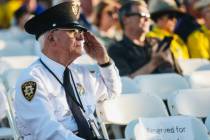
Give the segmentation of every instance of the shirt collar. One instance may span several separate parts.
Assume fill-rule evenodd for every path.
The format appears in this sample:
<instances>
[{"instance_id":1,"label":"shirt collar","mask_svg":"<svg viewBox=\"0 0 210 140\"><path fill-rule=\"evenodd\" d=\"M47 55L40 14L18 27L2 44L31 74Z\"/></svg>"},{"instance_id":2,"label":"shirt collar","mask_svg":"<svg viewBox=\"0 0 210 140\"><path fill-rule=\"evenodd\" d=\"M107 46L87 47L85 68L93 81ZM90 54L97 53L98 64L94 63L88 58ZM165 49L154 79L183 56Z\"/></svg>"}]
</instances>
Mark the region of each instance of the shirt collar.
<instances>
[{"instance_id":1,"label":"shirt collar","mask_svg":"<svg viewBox=\"0 0 210 140\"><path fill-rule=\"evenodd\" d=\"M136 44L125 35L124 34L122 41L124 45L125 43L125 46L129 47L133 46L131 47L138 47L138 48L142 47Z\"/></svg>"},{"instance_id":2,"label":"shirt collar","mask_svg":"<svg viewBox=\"0 0 210 140\"><path fill-rule=\"evenodd\" d=\"M66 67L56 62L48 57L42 53L41 54L41 59L44 63L57 77L62 83L63 79L63 75L65 68Z\"/></svg>"}]
</instances>

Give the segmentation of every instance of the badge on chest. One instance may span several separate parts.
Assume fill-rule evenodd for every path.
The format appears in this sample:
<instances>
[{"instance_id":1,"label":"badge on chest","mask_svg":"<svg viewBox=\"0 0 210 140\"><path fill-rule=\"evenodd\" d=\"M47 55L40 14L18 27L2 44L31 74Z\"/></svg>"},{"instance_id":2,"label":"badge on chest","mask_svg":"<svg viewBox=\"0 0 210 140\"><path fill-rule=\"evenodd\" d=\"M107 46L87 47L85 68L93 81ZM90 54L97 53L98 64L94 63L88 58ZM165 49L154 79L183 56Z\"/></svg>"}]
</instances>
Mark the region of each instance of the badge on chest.
<instances>
[{"instance_id":1,"label":"badge on chest","mask_svg":"<svg viewBox=\"0 0 210 140\"><path fill-rule=\"evenodd\" d=\"M78 92L80 96L83 96L85 94L85 90L83 86L79 83L76 83L76 87Z\"/></svg>"}]
</instances>

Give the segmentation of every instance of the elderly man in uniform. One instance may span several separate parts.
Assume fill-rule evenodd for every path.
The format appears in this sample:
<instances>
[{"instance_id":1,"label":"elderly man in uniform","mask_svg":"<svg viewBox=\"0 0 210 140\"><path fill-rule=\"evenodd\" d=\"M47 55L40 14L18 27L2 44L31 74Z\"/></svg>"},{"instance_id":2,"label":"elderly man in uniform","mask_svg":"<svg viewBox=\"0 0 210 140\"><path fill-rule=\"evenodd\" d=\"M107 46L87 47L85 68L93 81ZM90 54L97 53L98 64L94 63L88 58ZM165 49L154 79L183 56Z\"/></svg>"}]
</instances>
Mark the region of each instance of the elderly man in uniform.
<instances>
[{"instance_id":1,"label":"elderly man in uniform","mask_svg":"<svg viewBox=\"0 0 210 140\"><path fill-rule=\"evenodd\" d=\"M120 78L117 70L114 64L109 57L105 48L98 42L94 36L77 22L80 12L80 2L71 0L73 1L61 3L51 8L29 20L25 25L25 30L29 33L35 35L42 47L42 53L41 57L22 73L17 83L16 87L15 106L17 126L20 132L21 136L28 140L76 140L85 139L89 140L96 139L100 139L101 136L97 128L94 116L95 103L102 100L108 99L120 94L121 88ZM84 48L87 54L89 55L97 61L99 66L99 74L91 73L83 66L74 64L74 60L82 54L82 44L83 40L85 41Z\"/></svg>"}]
</instances>

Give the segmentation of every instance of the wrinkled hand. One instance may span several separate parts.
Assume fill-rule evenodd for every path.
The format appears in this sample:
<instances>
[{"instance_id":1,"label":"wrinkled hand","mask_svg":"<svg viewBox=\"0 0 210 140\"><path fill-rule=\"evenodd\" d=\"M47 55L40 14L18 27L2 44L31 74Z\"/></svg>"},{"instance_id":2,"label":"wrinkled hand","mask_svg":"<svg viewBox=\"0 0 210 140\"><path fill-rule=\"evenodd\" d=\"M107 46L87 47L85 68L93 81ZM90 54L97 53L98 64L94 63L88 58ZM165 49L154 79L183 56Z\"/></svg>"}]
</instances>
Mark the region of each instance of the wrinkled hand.
<instances>
[{"instance_id":1,"label":"wrinkled hand","mask_svg":"<svg viewBox=\"0 0 210 140\"><path fill-rule=\"evenodd\" d=\"M85 44L84 42L84 48L87 54L98 62L98 64L104 64L108 62L109 62L109 57L105 47L99 43L99 42L93 34L89 32L85 32L84 35Z\"/></svg>"}]
</instances>

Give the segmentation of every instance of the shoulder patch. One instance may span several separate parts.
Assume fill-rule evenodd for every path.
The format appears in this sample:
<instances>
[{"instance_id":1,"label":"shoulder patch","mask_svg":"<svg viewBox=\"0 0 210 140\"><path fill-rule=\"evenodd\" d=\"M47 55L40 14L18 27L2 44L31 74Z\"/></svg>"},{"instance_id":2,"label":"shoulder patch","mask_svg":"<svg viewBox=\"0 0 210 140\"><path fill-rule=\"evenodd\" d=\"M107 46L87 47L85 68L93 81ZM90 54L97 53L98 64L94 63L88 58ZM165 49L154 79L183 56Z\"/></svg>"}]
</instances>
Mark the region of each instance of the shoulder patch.
<instances>
[{"instance_id":1,"label":"shoulder patch","mask_svg":"<svg viewBox=\"0 0 210 140\"><path fill-rule=\"evenodd\" d=\"M36 82L32 81L28 81L24 83L24 85L23 83L21 87L23 95L28 101L31 101L35 94L36 90L37 87Z\"/></svg>"}]
</instances>

